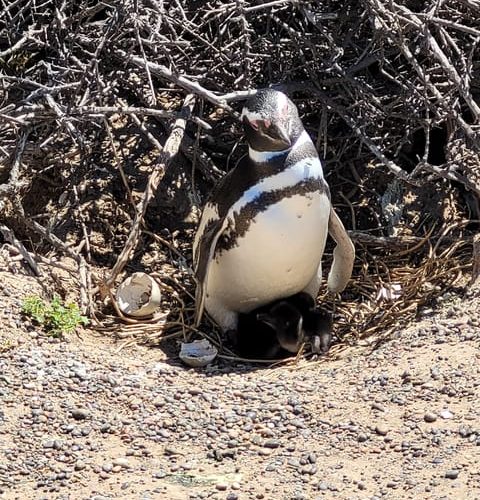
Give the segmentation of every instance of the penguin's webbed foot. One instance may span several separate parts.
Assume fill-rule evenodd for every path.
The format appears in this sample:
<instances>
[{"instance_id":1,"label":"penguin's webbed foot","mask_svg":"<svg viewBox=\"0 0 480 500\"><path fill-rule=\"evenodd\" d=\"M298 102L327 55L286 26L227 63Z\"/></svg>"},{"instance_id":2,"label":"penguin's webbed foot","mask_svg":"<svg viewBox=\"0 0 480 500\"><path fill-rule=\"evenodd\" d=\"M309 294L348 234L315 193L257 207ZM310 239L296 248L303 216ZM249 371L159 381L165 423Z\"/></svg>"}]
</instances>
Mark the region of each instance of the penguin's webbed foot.
<instances>
[{"instance_id":1,"label":"penguin's webbed foot","mask_svg":"<svg viewBox=\"0 0 480 500\"><path fill-rule=\"evenodd\" d=\"M331 346L332 341L332 337L331 333L324 332L318 335L311 336L311 347L312 353L317 354L326 354L329 350Z\"/></svg>"}]
</instances>

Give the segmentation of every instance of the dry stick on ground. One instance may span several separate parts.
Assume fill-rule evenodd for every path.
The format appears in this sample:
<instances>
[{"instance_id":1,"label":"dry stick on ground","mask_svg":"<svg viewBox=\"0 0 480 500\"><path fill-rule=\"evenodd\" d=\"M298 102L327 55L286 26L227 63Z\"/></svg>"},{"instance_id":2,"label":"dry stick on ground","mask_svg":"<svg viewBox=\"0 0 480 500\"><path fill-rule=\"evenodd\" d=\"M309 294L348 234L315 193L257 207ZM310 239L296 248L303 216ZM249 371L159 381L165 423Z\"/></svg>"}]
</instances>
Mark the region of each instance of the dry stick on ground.
<instances>
[{"instance_id":1,"label":"dry stick on ground","mask_svg":"<svg viewBox=\"0 0 480 500\"><path fill-rule=\"evenodd\" d=\"M91 290L90 281L91 283L89 268L83 256L75 252L70 248L59 238L37 222L28 218L25 214L23 208L19 202L16 206L17 213L23 220L25 224L48 241L55 247L74 259L78 266L78 271L80 290L80 302L82 313L93 311L92 306Z\"/></svg>"},{"instance_id":2,"label":"dry stick on ground","mask_svg":"<svg viewBox=\"0 0 480 500\"><path fill-rule=\"evenodd\" d=\"M29 265L36 276L40 276L40 271L37 264L33 258L22 243L18 240L12 230L3 224L0 223L0 231L5 239L11 243L20 253L24 259Z\"/></svg>"},{"instance_id":3,"label":"dry stick on ground","mask_svg":"<svg viewBox=\"0 0 480 500\"><path fill-rule=\"evenodd\" d=\"M113 284L117 276L123 269L127 263L130 255L137 243L141 228L148 205L154 196L160 182L164 176L167 169L178 152L183 138L188 117L192 114L195 102L195 97L190 93L185 99L180 113L181 117L174 122L171 133L164 146L160 154L158 165L151 174L148 180L147 186L140 201L137 206L137 210L128 239L111 272L110 277L106 280L106 284L109 288Z\"/></svg>"},{"instance_id":4,"label":"dry stick on ground","mask_svg":"<svg viewBox=\"0 0 480 500\"><path fill-rule=\"evenodd\" d=\"M13 165L11 169L8 183L4 185L0 185L0 196L9 197L11 202L15 209L16 215L22 219L25 225L33 230L52 243L55 247L59 248L76 261L79 267L80 285L80 291L82 311L84 311L91 307L91 300L89 292L89 275L88 268L84 259L82 256L72 251L66 244L45 228L35 221L26 216L22 203L16 194L17 190L23 185L20 180L21 166L21 161L25 148L29 133L28 129L22 133L18 142ZM0 199L0 209L3 204ZM25 255L26 260L31 264Z\"/></svg>"},{"instance_id":5,"label":"dry stick on ground","mask_svg":"<svg viewBox=\"0 0 480 500\"><path fill-rule=\"evenodd\" d=\"M377 246L385 248L398 249L399 247L403 247L411 245L422 244L426 242L426 238L415 236L377 236L359 231L347 231L353 241L367 245Z\"/></svg>"},{"instance_id":6,"label":"dry stick on ground","mask_svg":"<svg viewBox=\"0 0 480 500\"><path fill-rule=\"evenodd\" d=\"M163 150L163 147L156 137L151 133L138 117L136 113L130 115L132 119L152 145L160 152ZM123 98L118 100L123 104L124 104ZM178 113L176 118L179 118Z\"/></svg>"}]
</instances>

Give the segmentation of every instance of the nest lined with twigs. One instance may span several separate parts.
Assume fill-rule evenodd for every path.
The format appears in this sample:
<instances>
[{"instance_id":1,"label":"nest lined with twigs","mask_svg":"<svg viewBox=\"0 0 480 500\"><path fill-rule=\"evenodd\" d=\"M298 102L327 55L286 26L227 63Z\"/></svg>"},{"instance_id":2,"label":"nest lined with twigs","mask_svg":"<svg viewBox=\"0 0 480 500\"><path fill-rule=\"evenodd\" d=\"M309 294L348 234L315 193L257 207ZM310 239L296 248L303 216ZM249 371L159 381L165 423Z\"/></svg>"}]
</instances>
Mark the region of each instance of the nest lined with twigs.
<instances>
[{"instance_id":1,"label":"nest lined with twigs","mask_svg":"<svg viewBox=\"0 0 480 500\"><path fill-rule=\"evenodd\" d=\"M89 0L39 5L31 0L4 3L0 18L0 231L11 252L19 252L36 275L48 276L63 271L76 283L82 308L104 328L120 330L110 302L121 277L134 271L157 272L165 291L161 322L126 326L121 334L156 342L177 335L191 335L193 278L188 267L194 228L206 193L243 152L237 120L242 101L254 89L272 85L288 93L298 105L302 119L322 156L335 207L352 234L358 255L352 283L336 306L337 335L344 340L386 335L395 324L412 318L417 308L453 285L458 272L468 270L472 262L472 239L480 218L480 83L480 7L471 0L440 2L327 1L212 2L141 0L109 3ZM334 302L321 296L323 307L332 308Z\"/></svg>"}]
</instances>

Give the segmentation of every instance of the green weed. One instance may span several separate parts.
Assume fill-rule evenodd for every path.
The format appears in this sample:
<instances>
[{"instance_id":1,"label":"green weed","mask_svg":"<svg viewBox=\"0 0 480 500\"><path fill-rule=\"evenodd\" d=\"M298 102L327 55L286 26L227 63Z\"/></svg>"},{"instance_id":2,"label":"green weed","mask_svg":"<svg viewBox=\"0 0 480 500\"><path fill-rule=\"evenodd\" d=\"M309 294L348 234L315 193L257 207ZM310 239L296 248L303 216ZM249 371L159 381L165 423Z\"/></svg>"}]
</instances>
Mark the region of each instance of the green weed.
<instances>
[{"instance_id":1,"label":"green weed","mask_svg":"<svg viewBox=\"0 0 480 500\"><path fill-rule=\"evenodd\" d=\"M63 304L59 296L55 296L49 304L38 296L30 296L25 298L22 307L22 312L44 328L47 333L53 336L61 336L73 333L79 325L88 325L88 319L84 316L82 316L78 307L75 303L69 303Z\"/></svg>"}]
</instances>

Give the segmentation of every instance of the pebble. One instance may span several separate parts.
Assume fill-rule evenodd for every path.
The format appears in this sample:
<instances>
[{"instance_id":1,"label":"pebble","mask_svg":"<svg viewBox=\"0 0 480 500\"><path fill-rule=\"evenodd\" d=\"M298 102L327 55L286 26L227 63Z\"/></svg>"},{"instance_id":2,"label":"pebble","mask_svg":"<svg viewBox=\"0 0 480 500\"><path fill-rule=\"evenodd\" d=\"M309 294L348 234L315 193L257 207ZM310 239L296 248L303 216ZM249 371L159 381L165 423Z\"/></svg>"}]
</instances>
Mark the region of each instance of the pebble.
<instances>
[{"instance_id":1,"label":"pebble","mask_svg":"<svg viewBox=\"0 0 480 500\"><path fill-rule=\"evenodd\" d=\"M458 431L459 435L463 438L467 438L473 434L473 431L471 427L469 426L460 426L459 430Z\"/></svg>"},{"instance_id":2,"label":"pebble","mask_svg":"<svg viewBox=\"0 0 480 500\"><path fill-rule=\"evenodd\" d=\"M357 437L358 442L362 443L367 441L368 440L368 436L366 434L362 433L359 433Z\"/></svg>"},{"instance_id":3,"label":"pebble","mask_svg":"<svg viewBox=\"0 0 480 500\"><path fill-rule=\"evenodd\" d=\"M460 472L460 470L456 469L450 469L445 472L445 478L452 479L457 479L458 476Z\"/></svg>"},{"instance_id":4,"label":"pebble","mask_svg":"<svg viewBox=\"0 0 480 500\"><path fill-rule=\"evenodd\" d=\"M281 444L280 441L276 440L269 440L265 441L264 445L266 448L270 448L274 449L280 447Z\"/></svg>"},{"instance_id":5,"label":"pebble","mask_svg":"<svg viewBox=\"0 0 480 500\"><path fill-rule=\"evenodd\" d=\"M108 473L112 471L113 469L113 464L109 462L105 463L104 463L101 468L104 472Z\"/></svg>"},{"instance_id":6,"label":"pebble","mask_svg":"<svg viewBox=\"0 0 480 500\"><path fill-rule=\"evenodd\" d=\"M389 430L386 426L382 424L378 424L375 428L375 432L380 435L382 436L386 436L388 434Z\"/></svg>"},{"instance_id":7,"label":"pebble","mask_svg":"<svg viewBox=\"0 0 480 500\"><path fill-rule=\"evenodd\" d=\"M129 462L126 458L122 457L118 457L113 460L113 464L114 466L118 466L122 468L130 468L131 466Z\"/></svg>"},{"instance_id":8,"label":"pebble","mask_svg":"<svg viewBox=\"0 0 480 500\"><path fill-rule=\"evenodd\" d=\"M80 471L85 469L86 468L86 464L82 461L81 460L77 460L75 463L74 468L76 471Z\"/></svg>"},{"instance_id":9,"label":"pebble","mask_svg":"<svg viewBox=\"0 0 480 500\"><path fill-rule=\"evenodd\" d=\"M425 422L432 423L436 421L437 419L437 414L436 414L432 412L428 412L424 414L424 418Z\"/></svg>"},{"instance_id":10,"label":"pebble","mask_svg":"<svg viewBox=\"0 0 480 500\"><path fill-rule=\"evenodd\" d=\"M77 420L82 420L86 419L89 415L89 411L83 408L76 408L71 411L71 413L73 418Z\"/></svg>"}]
</instances>

